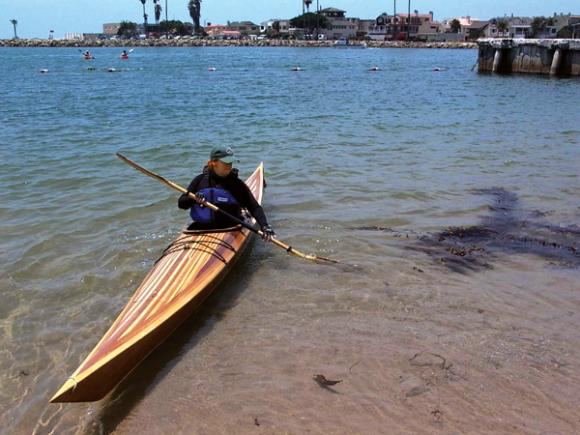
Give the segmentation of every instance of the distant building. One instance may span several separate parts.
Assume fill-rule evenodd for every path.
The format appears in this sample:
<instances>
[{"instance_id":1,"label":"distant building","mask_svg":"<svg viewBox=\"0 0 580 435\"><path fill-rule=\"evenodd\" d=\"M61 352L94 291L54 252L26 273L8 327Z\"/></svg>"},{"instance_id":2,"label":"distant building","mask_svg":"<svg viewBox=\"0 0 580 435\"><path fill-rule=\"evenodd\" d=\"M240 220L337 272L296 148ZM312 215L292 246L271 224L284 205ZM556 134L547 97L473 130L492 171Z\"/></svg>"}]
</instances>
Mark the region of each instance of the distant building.
<instances>
[{"instance_id":1,"label":"distant building","mask_svg":"<svg viewBox=\"0 0 580 435\"><path fill-rule=\"evenodd\" d=\"M484 37L489 38L505 38L509 37L509 24L507 20L499 19L493 19L489 21L489 24L485 30L485 34Z\"/></svg>"},{"instance_id":2,"label":"distant building","mask_svg":"<svg viewBox=\"0 0 580 435\"><path fill-rule=\"evenodd\" d=\"M64 40L74 40L81 41L83 40L83 36L81 33L77 33L69 32L70 33L65 33L64 38Z\"/></svg>"},{"instance_id":3,"label":"distant building","mask_svg":"<svg viewBox=\"0 0 580 435\"><path fill-rule=\"evenodd\" d=\"M103 24L103 34L107 35L108 36L114 36L118 34L118 31L120 27L120 23L107 23Z\"/></svg>"},{"instance_id":4,"label":"distant building","mask_svg":"<svg viewBox=\"0 0 580 435\"><path fill-rule=\"evenodd\" d=\"M552 39L557 38L557 34L558 30L557 26L545 26L534 35L534 38L543 39Z\"/></svg>"},{"instance_id":5,"label":"distant building","mask_svg":"<svg viewBox=\"0 0 580 435\"><path fill-rule=\"evenodd\" d=\"M424 40L428 39L430 35L439 34L442 30L442 25L433 19L433 11L426 14L421 14L416 10L410 16L407 12L395 15L391 15L384 13L379 16L375 19L375 24L369 35L370 39L381 40L423 39Z\"/></svg>"},{"instance_id":6,"label":"distant building","mask_svg":"<svg viewBox=\"0 0 580 435\"><path fill-rule=\"evenodd\" d=\"M101 39L105 38L106 37L102 34L100 33L83 33L82 36L82 40L88 42L94 42Z\"/></svg>"},{"instance_id":7,"label":"distant building","mask_svg":"<svg viewBox=\"0 0 580 435\"><path fill-rule=\"evenodd\" d=\"M551 39L556 38L559 30L566 26L567 20L560 20L556 17L552 18L547 18L545 22L540 29L536 29L536 34L533 35L534 30L532 26L534 18L518 17L495 18L490 20L489 24L485 30L485 38L527 38L532 37L542 39ZM548 26L546 23L550 23Z\"/></svg>"},{"instance_id":8,"label":"distant building","mask_svg":"<svg viewBox=\"0 0 580 435\"><path fill-rule=\"evenodd\" d=\"M345 17L346 11L331 7L331 8L322 9L319 13L329 21L330 27L326 29L320 29L320 34L326 39L345 39L357 37L358 25L357 19L349 19Z\"/></svg>"},{"instance_id":9,"label":"distant building","mask_svg":"<svg viewBox=\"0 0 580 435\"><path fill-rule=\"evenodd\" d=\"M227 31L231 31L238 32L243 36L256 35L260 35L260 26L250 21L243 21L237 22L228 23L227 27Z\"/></svg>"},{"instance_id":10,"label":"distant building","mask_svg":"<svg viewBox=\"0 0 580 435\"><path fill-rule=\"evenodd\" d=\"M226 40L241 39L243 35L240 31L234 30L229 30L229 27L225 25L212 25L214 24L204 27L204 30L207 34L210 39Z\"/></svg>"},{"instance_id":11,"label":"distant building","mask_svg":"<svg viewBox=\"0 0 580 435\"><path fill-rule=\"evenodd\" d=\"M285 19L270 19L260 24L260 33L265 34L273 32L277 32L281 35L286 35L289 33L290 25L290 21Z\"/></svg>"},{"instance_id":12,"label":"distant building","mask_svg":"<svg viewBox=\"0 0 580 435\"><path fill-rule=\"evenodd\" d=\"M575 16L570 15L568 20L567 27L571 28L572 34L572 38L576 39L576 38L580 39L580 15L573 15Z\"/></svg>"},{"instance_id":13,"label":"distant building","mask_svg":"<svg viewBox=\"0 0 580 435\"><path fill-rule=\"evenodd\" d=\"M216 24L210 24L206 26L205 25L204 30L208 36L209 37L215 39L217 39L221 37L219 36L223 36L223 32L227 30L227 26L226 25Z\"/></svg>"},{"instance_id":14,"label":"distant building","mask_svg":"<svg viewBox=\"0 0 580 435\"><path fill-rule=\"evenodd\" d=\"M484 35L486 27L489 25L489 20L482 20L468 16L463 17L459 17L455 18L459 21L460 25L460 29L459 33L465 36L466 39L473 39Z\"/></svg>"},{"instance_id":15,"label":"distant building","mask_svg":"<svg viewBox=\"0 0 580 435\"><path fill-rule=\"evenodd\" d=\"M355 18L357 19L353 19L357 25L357 36L366 38L373 30L375 26L375 20L373 19L361 19Z\"/></svg>"}]
</instances>

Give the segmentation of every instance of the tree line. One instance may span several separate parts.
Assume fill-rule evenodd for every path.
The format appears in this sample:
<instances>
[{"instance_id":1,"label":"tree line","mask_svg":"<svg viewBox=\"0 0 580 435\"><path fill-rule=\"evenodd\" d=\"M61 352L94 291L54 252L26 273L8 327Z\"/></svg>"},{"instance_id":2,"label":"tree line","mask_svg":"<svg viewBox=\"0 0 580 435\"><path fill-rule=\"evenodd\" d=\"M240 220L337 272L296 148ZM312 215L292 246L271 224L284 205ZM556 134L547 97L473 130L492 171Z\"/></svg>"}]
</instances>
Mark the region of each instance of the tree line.
<instances>
[{"instance_id":1,"label":"tree line","mask_svg":"<svg viewBox=\"0 0 580 435\"><path fill-rule=\"evenodd\" d=\"M185 23L179 20L167 20L161 21L161 16L163 9L159 0L152 0L154 6L155 26L155 30L161 33L181 36L192 35L207 36L200 23L201 19L201 6L202 0L189 0L187 5L188 11L193 23L193 29L189 23ZM308 11L312 0L303 0L308 12L291 19L290 23L292 27L299 28L312 33L317 29L330 28L330 21L324 16L314 13ZM122 20L116 36L128 39L133 38L138 36L138 24L127 20ZM149 16L146 11L147 0L138 0L141 4L143 8L143 21L146 34L151 27L148 23ZM279 21L275 21L268 32L268 36L275 38L280 36L280 25Z\"/></svg>"}]
</instances>

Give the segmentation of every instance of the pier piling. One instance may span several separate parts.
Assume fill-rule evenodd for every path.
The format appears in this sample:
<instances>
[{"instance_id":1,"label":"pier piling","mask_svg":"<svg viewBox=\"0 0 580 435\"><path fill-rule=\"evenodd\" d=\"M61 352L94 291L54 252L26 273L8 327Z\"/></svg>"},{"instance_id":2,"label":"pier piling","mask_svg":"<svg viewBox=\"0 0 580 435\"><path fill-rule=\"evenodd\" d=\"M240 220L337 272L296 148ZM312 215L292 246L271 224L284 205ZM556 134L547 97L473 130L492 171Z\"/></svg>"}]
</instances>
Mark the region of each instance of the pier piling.
<instances>
[{"instance_id":1,"label":"pier piling","mask_svg":"<svg viewBox=\"0 0 580 435\"><path fill-rule=\"evenodd\" d=\"M478 71L483 73L488 72L499 74L522 73L544 74L556 77L580 76L580 40L566 39L553 39L549 40L531 39L480 39L478 43L479 47L478 62L479 66Z\"/></svg>"}]
</instances>

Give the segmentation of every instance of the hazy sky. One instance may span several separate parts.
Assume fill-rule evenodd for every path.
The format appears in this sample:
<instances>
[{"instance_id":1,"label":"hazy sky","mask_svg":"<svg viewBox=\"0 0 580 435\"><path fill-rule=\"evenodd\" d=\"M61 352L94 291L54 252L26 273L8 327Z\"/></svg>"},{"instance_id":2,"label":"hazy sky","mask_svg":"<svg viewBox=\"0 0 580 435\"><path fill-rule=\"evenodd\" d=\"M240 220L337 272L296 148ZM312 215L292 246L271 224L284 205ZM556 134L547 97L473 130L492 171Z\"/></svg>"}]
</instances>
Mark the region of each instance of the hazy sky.
<instances>
[{"instance_id":1,"label":"hazy sky","mask_svg":"<svg viewBox=\"0 0 580 435\"><path fill-rule=\"evenodd\" d=\"M102 23L126 21L143 22L142 3L138 0L4 0L0 0L0 38L11 38L14 34L10 19L16 19L18 36L25 38L38 37L47 38L50 29L54 29L55 37L62 37L66 32L91 33L102 32ZM434 12L436 20L465 15L483 19L511 14L523 16L551 15L555 12L580 14L580 0L411 0L411 10L417 9L420 13ZM228 21L249 20L259 23L270 18L291 18L302 12L301 0L202 0L202 22L224 23ZM393 0L386 1L364 0L320 0L321 7L336 7L347 11L347 16L363 18L374 18L382 12L393 13ZM169 19L178 19L184 21L191 21L187 8L188 0L167 0L169 14ZM152 23L154 17L152 0L147 0L146 7ZM408 7L408 1L397 0L397 10L406 11ZM165 0L161 0L161 4L165 9Z\"/></svg>"}]
</instances>

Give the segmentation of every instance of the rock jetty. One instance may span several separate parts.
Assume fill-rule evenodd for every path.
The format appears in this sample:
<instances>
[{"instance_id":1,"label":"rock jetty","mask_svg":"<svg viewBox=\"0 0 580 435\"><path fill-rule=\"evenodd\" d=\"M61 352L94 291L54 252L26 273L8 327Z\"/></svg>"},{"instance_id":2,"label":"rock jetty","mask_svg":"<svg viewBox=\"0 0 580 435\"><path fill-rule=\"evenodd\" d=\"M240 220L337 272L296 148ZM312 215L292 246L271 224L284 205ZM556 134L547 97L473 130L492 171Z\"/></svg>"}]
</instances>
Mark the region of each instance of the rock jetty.
<instances>
[{"instance_id":1,"label":"rock jetty","mask_svg":"<svg viewBox=\"0 0 580 435\"><path fill-rule=\"evenodd\" d=\"M272 39L268 40L222 40L202 39L190 37L182 37L178 39L115 40L103 40L89 41L67 40L23 39L0 40L0 47L75 47L79 48L112 47L284 47L307 48L332 47L336 41L319 41L285 40ZM407 41L365 41L367 48L423 48L446 49L474 49L479 46L474 42L429 42ZM354 41L351 45L359 45L363 42Z\"/></svg>"}]
</instances>

